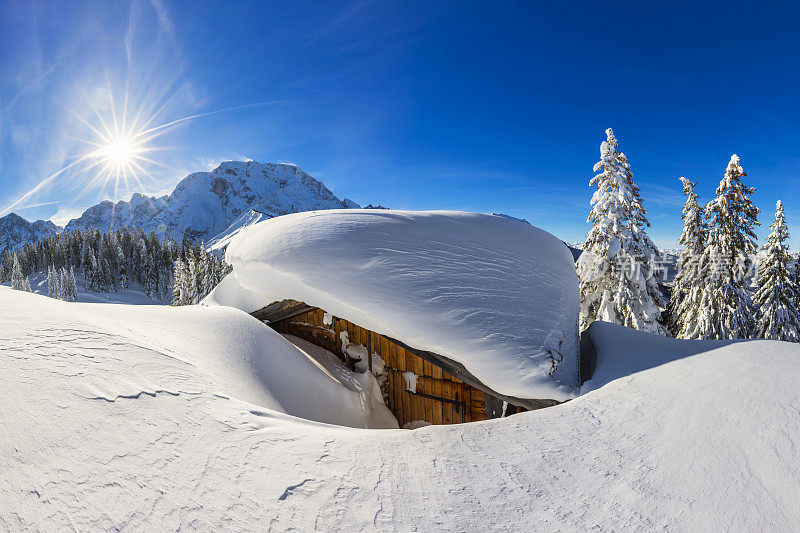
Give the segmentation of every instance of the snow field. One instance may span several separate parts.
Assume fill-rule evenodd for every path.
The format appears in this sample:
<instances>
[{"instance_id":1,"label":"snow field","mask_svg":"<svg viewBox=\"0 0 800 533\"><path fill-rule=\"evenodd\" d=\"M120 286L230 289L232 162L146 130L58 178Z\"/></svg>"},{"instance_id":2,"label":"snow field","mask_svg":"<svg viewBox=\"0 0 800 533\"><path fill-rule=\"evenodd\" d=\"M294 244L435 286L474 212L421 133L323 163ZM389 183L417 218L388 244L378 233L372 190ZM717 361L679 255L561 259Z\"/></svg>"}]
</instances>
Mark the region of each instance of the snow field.
<instances>
[{"instance_id":1,"label":"snow field","mask_svg":"<svg viewBox=\"0 0 800 533\"><path fill-rule=\"evenodd\" d=\"M800 465L794 459L800 438L800 345L770 341L730 343L675 341L610 326L593 331L599 367L622 368L613 363L619 353L628 361L651 360L635 373L622 376L565 404L497 420L452 426L427 426L413 431L352 429L307 421L277 411L300 411L312 398L320 408L341 400L343 386L329 390L320 359L297 358L297 350L241 311L208 307L173 308L69 304L0 287L3 312L0 343L0 529L143 529L372 531L377 530L608 530L663 529L681 531L735 530L740 531L791 530L800 522ZM288 370L285 361L291 357L308 362ZM666 354L675 347L682 358L670 360Z\"/></svg>"}]
</instances>

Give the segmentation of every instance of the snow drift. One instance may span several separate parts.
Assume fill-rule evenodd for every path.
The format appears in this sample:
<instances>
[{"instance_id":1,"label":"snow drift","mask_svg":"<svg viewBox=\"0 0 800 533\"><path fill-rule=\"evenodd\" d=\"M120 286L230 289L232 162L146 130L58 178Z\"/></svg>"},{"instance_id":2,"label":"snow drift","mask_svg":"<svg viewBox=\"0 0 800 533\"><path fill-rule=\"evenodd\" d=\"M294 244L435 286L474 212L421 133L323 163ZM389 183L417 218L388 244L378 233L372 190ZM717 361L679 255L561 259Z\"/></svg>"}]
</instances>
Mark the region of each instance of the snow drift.
<instances>
[{"instance_id":1,"label":"snow drift","mask_svg":"<svg viewBox=\"0 0 800 533\"><path fill-rule=\"evenodd\" d=\"M211 393L252 403L267 409L316 421L355 427L397 427L394 417L383 404L380 392L374 393L369 374L359 375L359 390L328 372L320 363L305 355L282 337L246 314L231 308L168 307L68 303L0 286L3 304L25 309L31 325L46 332L45 337L56 343L61 338L69 348L68 352L52 359L36 359L37 355L56 354L58 350L23 341L18 367L24 368L23 359L35 364L29 379L60 375L73 395L112 402L118 399L160 394L193 396L204 393ZM2 320L3 334L12 335L27 328L23 319L4 314ZM80 385L70 386L70 379L77 379ZM95 353L106 353L102 359L93 357ZM84 357L95 364L83 365Z\"/></svg>"},{"instance_id":2,"label":"snow drift","mask_svg":"<svg viewBox=\"0 0 800 533\"><path fill-rule=\"evenodd\" d=\"M561 241L546 232L518 220L494 215L439 211L426 212L359 210L334 210L292 214L261 222L242 230L230 241L225 258L233 267L233 277L215 291L207 301L236 306L250 312L275 301L290 299L303 301L370 330L397 339L414 348L434 352L464 365L470 373L496 392L513 397L563 400L572 397L577 383L578 349L578 282L571 253ZM254 306L254 293L261 301Z\"/></svg>"},{"instance_id":3,"label":"snow drift","mask_svg":"<svg viewBox=\"0 0 800 533\"><path fill-rule=\"evenodd\" d=\"M647 359L654 350L667 362L674 347L697 346L696 353L623 377L563 405L485 422L390 431L360 430L309 422L278 413L313 398L319 410L328 408L318 372L298 370L284 363L265 369L254 361L277 349L283 359L282 339L239 311L207 307L175 308L68 304L0 287L0 525L0 530L302 530L370 531L377 530L503 531L561 530L789 531L800 522L800 464L795 460L800 443L800 345L765 340L736 343L677 341L608 326L597 341L599 365L623 353L628 361Z\"/></svg>"}]
</instances>

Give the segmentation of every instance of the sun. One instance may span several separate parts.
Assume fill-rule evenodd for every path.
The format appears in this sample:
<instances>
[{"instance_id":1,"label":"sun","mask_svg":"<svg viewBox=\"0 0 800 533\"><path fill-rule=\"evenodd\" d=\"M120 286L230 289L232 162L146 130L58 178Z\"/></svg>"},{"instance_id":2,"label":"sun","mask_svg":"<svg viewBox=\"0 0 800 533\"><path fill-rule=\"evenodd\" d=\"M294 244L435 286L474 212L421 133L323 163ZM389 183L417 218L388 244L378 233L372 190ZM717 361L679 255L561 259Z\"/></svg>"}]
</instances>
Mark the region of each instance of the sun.
<instances>
[{"instance_id":1,"label":"sun","mask_svg":"<svg viewBox=\"0 0 800 533\"><path fill-rule=\"evenodd\" d=\"M80 163L89 177L86 190L113 185L114 198L130 193L131 179L138 190L146 190L141 178L154 179L146 167L164 165L148 157L150 153L164 148L154 147L154 140L169 129L165 126L148 127L156 116L152 116L145 120L139 118L143 113L136 113L134 117L130 116L126 98L121 112L117 113L112 103L109 116L105 116L94 108L96 123L92 124L88 119L75 114L76 118L86 126L95 136L93 140L79 139L92 148L72 164Z\"/></svg>"},{"instance_id":2,"label":"sun","mask_svg":"<svg viewBox=\"0 0 800 533\"><path fill-rule=\"evenodd\" d=\"M130 167L132 162L134 161L139 152L137 145L133 139L128 137L121 137L113 140L102 149L99 156L105 159L111 166L121 170Z\"/></svg>"}]
</instances>

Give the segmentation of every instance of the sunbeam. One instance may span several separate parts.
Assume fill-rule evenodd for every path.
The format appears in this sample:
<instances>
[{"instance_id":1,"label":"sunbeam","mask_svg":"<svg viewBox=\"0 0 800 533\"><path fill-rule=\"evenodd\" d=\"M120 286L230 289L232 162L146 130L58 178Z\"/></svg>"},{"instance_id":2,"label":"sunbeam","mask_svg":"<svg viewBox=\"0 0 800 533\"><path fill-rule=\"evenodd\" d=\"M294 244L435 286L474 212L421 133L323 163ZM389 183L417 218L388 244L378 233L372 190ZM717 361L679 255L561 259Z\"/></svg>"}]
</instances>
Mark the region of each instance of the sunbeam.
<instances>
[{"instance_id":1,"label":"sunbeam","mask_svg":"<svg viewBox=\"0 0 800 533\"><path fill-rule=\"evenodd\" d=\"M94 116L92 121L76 113L71 113L94 134L94 140L77 139L90 148L65 166L46 177L0 212L0 217L14 209L24 209L31 206L23 204L69 171L81 173L89 177L83 192L97 188L102 188L113 182L115 200L121 193L130 194L132 181L143 194L146 190L144 182L146 178L154 180L150 168L154 166L166 167L163 163L147 155L160 150L165 150L166 146L155 146L154 141L174 128L193 120L233 111L287 103L278 101L268 101L235 106L187 116L165 122L156 126L151 126L164 110L163 106L144 118L141 108L129 122L128 98L126 94L120 111L116 109L112 97L109 113L105 116L89 100Z\"/></svg>"}]
</instances>

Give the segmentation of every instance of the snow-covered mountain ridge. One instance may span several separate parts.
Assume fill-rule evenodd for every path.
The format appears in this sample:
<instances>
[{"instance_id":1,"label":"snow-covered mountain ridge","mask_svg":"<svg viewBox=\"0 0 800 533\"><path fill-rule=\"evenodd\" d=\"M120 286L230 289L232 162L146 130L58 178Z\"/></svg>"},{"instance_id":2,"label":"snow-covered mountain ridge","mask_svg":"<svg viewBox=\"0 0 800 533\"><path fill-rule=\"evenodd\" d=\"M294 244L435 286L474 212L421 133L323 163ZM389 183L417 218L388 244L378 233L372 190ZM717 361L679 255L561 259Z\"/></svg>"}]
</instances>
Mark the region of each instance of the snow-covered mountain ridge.
<instances>
[{"instance_id":1,"label":"snow-covered mountain ridge","mask_svg":"<svg viewBox=\"0 0 800 533\"><path fill-rule=\"evenodd\" d=\"M28 242L34 242L46 236L60 233L63 229L50 221L42 220L31 222L14 213L11 213L3 217L0 217L0 253L8 249L14 249Z\"/></svg>"},{"instance_id":2,"label":"snow-covered mountain ridge","mask_svg":"<svg viewBox=\"0 0 800 533\"><path fill-rule=\"evenodd\" d=\"M253 161L226 161L210 172L198 172L190 174L179 183L171 194L158 198L134 194L130 201L102 202L86 210L79 218L71 220L65 230L96 228L105 231L125 226L136 227L178 240L185 234L198 239L209 241L225 230L238 218L252 209L273 216L301 211L359 207L349 199L340 200L324 184L293 165L270 163L263 164Z\"/></svg>"}]
</instances>

